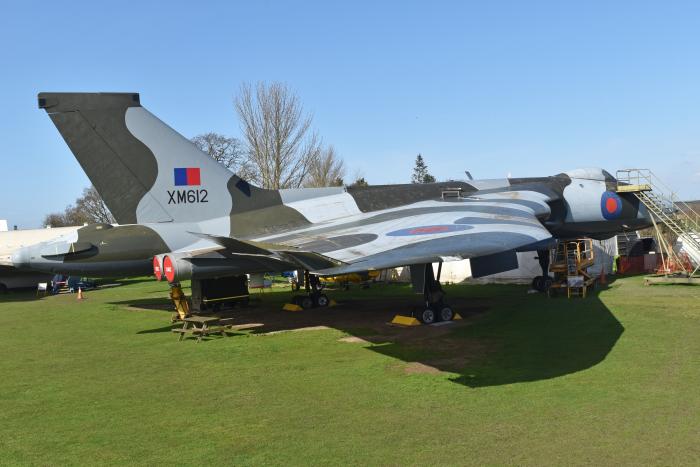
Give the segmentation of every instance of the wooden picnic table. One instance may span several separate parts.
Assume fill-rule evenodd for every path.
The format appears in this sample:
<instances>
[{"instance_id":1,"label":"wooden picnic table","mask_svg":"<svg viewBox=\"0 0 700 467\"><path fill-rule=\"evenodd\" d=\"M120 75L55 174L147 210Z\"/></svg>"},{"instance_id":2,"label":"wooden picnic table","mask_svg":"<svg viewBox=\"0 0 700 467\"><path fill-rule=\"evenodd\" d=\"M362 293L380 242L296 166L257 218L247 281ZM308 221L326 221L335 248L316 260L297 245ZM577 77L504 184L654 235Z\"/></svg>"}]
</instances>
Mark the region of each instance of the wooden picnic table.
<instances>
[{"instance_id":1,"label":"wooden picnic table","mask_svg":"<svg viewBox=\"0 0 700 467\"><path fill-rule=\"evenodd\" d=\"M172 332L180 333L179 340L183 340L185 334L190 334L197 335L197 342L201 341L203 337L212 334L220 334L225 337L227 327L230 327L230 319L223 319L218 316L203 316L195 315L184 318L182 327L172 329Z\"/></svg>"}]
</instances>

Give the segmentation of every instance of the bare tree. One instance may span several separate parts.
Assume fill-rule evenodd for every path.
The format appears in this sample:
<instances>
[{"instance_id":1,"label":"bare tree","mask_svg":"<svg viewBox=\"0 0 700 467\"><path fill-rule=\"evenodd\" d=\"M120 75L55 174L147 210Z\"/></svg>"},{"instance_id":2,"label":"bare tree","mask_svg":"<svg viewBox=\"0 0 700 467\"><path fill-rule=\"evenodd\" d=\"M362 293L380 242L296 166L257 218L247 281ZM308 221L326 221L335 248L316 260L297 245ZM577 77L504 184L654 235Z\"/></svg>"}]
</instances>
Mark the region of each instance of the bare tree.
<instances>
[{"instance_id":1,"label":"bare tree","mask_svg":"<svg viewBox=\"0 0 700 467\"><path fill-rule=\"evenodd\" d=\"M345 169L343 160L337 157L334 147L331 145L321 151L319 155L311 162L306 180L303 186L310 187L342 186L344 182Z\"/></svg>"},{"instance_id":2,"label":"bare tree","mask_svg":"<svg viewBox=\"0 0 700 467\"><path fill-rule=\"evenodd\" d=\"M64 213L50 213L45 216L43 222L43 226L56 227L61 227L68 226L66 217Z\"/></svg>"},{"instance_id":3,"label":"bare tree","mask_svg":"<svg viewBox=\"0 0 700 467\"><path fill-rule=\"evenodd\" d=\"M239 175L242 178L247 179L251 178L252 172L245 153L245 149L242 142L238 139L213 132L210 132L194 136L191 140L198 148L228 169Z\"/></svg>"},{"instance_id":4,"label":"bare tree","mask_svg":"<svg viewBox=\"0 0 700 467\"><path fill-rule=\"evenodd\" d=\"M78 226L89 222L88 217L74 206L72 205L68 205L63 213L51 213L45 216L43 225L53 227Z\"/></svg>"},{"instance_id":5,"label":"bare tree","mask_svg":"<svg viewBox=\"0 0 700 467\"><path fill-rule=\"evenodd\" d=\"M297 188L302 186L308 174L311 164L321 153L321 142L316 133L311 130L312 116L304 113L297 95L284 84L276 82L268 85L263 82L258 82L254 90L250 84L243 84L235 101L235 107L240 119L250 163L254 171L253 181L262 187L270 189Z\"/></svg>"},{"instance_id":6,"label":"bare tree","mask_svg":"<svg viewBox=\"0 0 700 467\"><path fill-rule=\"evenodd\" d=\"M115 220L102 198L94 187L95 186L91 186L84 189L82 197L81 197L76 200L75 209L84 215L87 219L87 223L115 223Z\"/></svg>"},{"instance_id":7,"label":"bare tree","mask_svg":"<svg viewBox=\"0 0 700 467\"><path fill-rule=\"evenodd\" d=\"M44 220L44 224L53 227L70 226L81 225L87 223L116 223L114 218L96 189L91 186L83 190L83 195L76 200L75 205L68 205L63 213L52 213L47 215Z\"/></svg>"}]
</instances>

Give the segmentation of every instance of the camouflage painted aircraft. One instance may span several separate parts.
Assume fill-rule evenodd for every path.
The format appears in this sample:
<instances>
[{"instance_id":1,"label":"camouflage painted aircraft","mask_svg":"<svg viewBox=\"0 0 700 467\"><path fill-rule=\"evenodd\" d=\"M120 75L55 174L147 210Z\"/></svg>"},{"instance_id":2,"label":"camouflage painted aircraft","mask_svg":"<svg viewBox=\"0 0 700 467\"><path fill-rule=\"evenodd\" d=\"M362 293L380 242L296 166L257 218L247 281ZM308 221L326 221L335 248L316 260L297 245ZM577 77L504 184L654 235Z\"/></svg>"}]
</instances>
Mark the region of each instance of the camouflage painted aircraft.
<instances>
[{"instance_id":1,"label":"camouflage painted aircraft","mask_svg":"<svg viewBox=\"0 0 700 467\"><path fill-rule=\"evenodd\" d=\"M605 239L620 231L640 229L651 224L646 210L631 193L615 193L616 179L602 169L580 169L548 177L460 181L420 184L269 190L253 186L207 156L186 139L141 106L138 93L40 93L38 99L120 225L89 225L51 242L39 244L15 253L13 261L16 266L51 272L98 275L155 274L172 282L273 271L304 270L316 275L337 275L410 265L415 288L424 292L426 307L422 320L450 319L452 310L446 305L430 264L470 258L474 277L517 268L516 251L547 251L559 239L586 236Z\"/></svg>"}]
</instances>

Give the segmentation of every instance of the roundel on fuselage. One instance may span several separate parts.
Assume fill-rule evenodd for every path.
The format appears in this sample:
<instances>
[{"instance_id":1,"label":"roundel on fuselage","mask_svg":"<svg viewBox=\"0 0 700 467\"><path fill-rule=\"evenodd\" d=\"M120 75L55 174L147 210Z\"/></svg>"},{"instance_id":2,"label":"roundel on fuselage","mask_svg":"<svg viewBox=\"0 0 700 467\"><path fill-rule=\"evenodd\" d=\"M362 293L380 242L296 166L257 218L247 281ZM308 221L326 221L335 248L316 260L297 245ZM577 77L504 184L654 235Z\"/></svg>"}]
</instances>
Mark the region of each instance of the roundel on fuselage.
<instances>
[{"instance_id":1,"label":"roundel on fuselage","mask_svg":"<svg viewBox=\"0 0 700 467\"><path fill-rule=\"evenodd\" d=\"M622 201L620 197L614 192L609 191L605 191L602 195L601 200L601 211L604 218L610 220L614 219L619 218L622 212Z\"/></svg>"}]
</instances>

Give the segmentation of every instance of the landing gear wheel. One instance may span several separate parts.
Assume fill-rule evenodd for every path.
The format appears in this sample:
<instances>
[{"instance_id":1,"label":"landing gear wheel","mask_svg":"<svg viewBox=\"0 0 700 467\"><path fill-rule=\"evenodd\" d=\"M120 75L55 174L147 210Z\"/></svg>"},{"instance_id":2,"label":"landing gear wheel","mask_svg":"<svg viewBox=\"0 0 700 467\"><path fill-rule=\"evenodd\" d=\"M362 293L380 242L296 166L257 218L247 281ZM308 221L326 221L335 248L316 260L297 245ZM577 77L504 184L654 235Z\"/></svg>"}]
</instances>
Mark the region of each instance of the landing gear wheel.
<instances>
[{"instance_id":1,"label":"landing gear wheel","mask_svg":"<svg viewBox=\"0 0 700 467\"><path fill-rule=\"evenodd\" d=\"M548 277L543 277L541 284L542 288L542 292L547 292L550 288L551 287L553 282L551 278L547 276Z\"/></svg>"},{"instance_id":2,"label":"landing gear wheel","mask_svg":"<svg viewBox=\"0 0 700 467\"><path fill-rule=\"evenodd\" d=\"M321 294L316 298L316 302L319 307L327 307L329 304L329 299L325 294Z\"/></svg>"},{"instance_id":3,"label":"landing gear wheel","mask_svg":"<svg viewBox=\"0 0 700 467\"><path fill-rule=\"evenodd\" d=\"M425 308L419 315L419 320L425 324L431 324L435 322L436 320L436 315L435 311L430 308Z\"/></svg>"},{"instance_id":4,"label":"landing gear wheel","mask_svg":"<svg viewBox=\"0 0 700 467\"><path fill-rule=\"evenodd\" d=\"M300 306L304 309L309 309L313 307L314 306L314 302L312 298L308 296L305 296L300 298L299 302Z\"/></svg>"},{"instance_id":5,"label":"landing gear wheel","mask_svg":"<svg viewBox=\"0 0 700 467\"><path fill-rule=\"evenodd\" d=\"M450 306L446 305L442 305L439 309L439 311L438 316L440 321L451 321L454 317L454 312Z\"/></svg>"},{"instance_id":6,"label":"landing gear wheel","mask_svg":"<svg viewBox=\"0 0 700 467\"><path fill-rule=\"evenodd\" d=\"M536 276L532 281L532 287L533 289L538 291L542 291L542 286L543 276Z\"/></svg>"}]
</instances>

